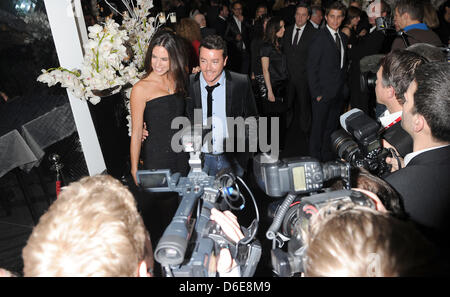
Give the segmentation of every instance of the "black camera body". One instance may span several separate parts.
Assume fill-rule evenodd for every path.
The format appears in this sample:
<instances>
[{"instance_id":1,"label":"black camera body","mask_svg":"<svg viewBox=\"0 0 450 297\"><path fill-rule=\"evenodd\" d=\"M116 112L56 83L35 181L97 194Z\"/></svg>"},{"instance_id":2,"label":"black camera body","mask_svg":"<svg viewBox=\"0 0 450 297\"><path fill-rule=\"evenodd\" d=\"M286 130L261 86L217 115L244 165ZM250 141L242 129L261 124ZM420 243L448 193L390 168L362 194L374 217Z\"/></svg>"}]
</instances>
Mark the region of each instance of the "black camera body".
<instances>
[{"instance_id":1,"label":"black camera body","mask_svg":"<svg viewBox=\"0 0 450 297\"><path fill-rule=\"evenodd\" d=\"M281 203L271 204L277 208L268 215L274 219L266 234L267 239L272 240L271 260L273 272L278 276L285 277L294 276L303 271L303 260L306 249L302 236L302 230L307 230L311 216L316 213L323 207L331 204L336 205L350 201L358 205L375 208L375 203L368 197L359 192L350 189L350 163L338 161L328 162L323 164L310 157L289 158L280 160L274 160L263 154L254 157L254 173L260 188L268 195L272 197L285 197ZM324 182L341 178L345 183L347 189L332 191L323 188ZM284 242L288 242L286 249L282 249Z\"/></svg>"},{"instance_id":2,"label":"black camera body","mask_svg":"<svg viewBox=\"0 0 450 297\"><path fill-rule=\"evenodd\" d=\"M239 190L235 190L235 181L232 175L226 174L218 178L208 175L202 171L200 155L201 141L201 134L194 134L193 138L183 137L184 150L189 152L191 169L187 177L182 177L179 173L171 174L169 169L157 170L138 170L137 175L138 184L148 192L177 192L182 198L175 214L158 243L154 253L155 260L160 263L164 270L166 276L187 277L216 277L217 256L221 248L228 248L240 266L241 276L253 276L261 255L261 244L256 240L248 240L233 244L227 237L216 223L210 220L211 209L226 210L230 202L222 203L231 197L244 199ZM252 232L244 228L244 235ZM193 213L196 207L198 212Z\"/></svg>"},{"instance_id":3,"label":"black camera body","mask_svg":"<svg viewBox=\"0 0 450 297\"><path fill-rule=\"evenodd\" d=\"M331 137L332 147L339 157L349 162L354 166L358 167L362 167L374 174L381 176L390 171L390 166L386 162L386 157L391 155L391 152L383 147L381 139L379 135L380 125L374 120L360 110L355 108L340 116L341 125L343 129L338 130L332 133Z\"/></svg>"}]
</instances>

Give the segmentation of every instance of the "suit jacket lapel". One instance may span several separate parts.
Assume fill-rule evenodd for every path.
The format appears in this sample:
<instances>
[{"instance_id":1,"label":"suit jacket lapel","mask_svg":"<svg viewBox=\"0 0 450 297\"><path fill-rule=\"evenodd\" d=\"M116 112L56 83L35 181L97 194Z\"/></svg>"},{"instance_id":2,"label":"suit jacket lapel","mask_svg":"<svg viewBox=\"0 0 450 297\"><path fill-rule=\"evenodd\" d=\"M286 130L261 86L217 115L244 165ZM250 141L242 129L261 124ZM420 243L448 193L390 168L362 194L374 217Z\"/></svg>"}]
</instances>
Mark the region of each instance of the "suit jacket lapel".
<instances>
[{"instance_id":1,"label":"suit jacket lapel","mask_svg":"<svg viewBox=\"0 0 450 297\"><path fill-rule=\"evenodd\" d=\"M200 78L201 72L200 72L195 75L194 80L193 88L194 94L194 99L195 107L197 108L201 108L202 106L201 94L200 85Z\"/></svg>"}]
</instances>

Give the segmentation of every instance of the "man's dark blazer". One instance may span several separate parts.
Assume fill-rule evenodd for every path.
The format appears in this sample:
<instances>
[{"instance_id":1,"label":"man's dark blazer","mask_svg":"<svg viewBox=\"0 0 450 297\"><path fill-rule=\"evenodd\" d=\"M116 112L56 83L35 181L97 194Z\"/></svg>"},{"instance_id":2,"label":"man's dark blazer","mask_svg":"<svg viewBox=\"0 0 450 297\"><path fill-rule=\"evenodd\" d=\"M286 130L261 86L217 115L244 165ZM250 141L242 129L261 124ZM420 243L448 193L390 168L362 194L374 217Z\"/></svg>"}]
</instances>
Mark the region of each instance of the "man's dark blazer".
<instances>
[{"instance_id":1,"label":"man's dark blazer","mask_svg":"<svg viewBox=\"0 0 450 297\"><path fill-rule=\"evenodd\" d=\"M222 36L220 37L225 38L225 34L227 27L228 21L220 17L217 17L217 18L213 26L210 26L216 30L217 35Z\"/></svg>"},{"instance_id":2,"label":"man's dark blazer","mask_svg":"<svg viewBox=\"0 0 450 297\"><path fill-rule=\"evenodd\" d=\"M311 130L309 148L309 154L321 161L329 161L336 157L331 148L331 135L339 126L339 117L342 111L344 100L347 95L348 91L346 84L347 60L347 37L341 31L339 34L344 50L344 62L341 69L341 58L334 38L326 26L318 31L311 43L309 50L307 65L307 73L309 89L311 95L312 105L312 115ZM316 98L322 95L322 99L318 102Z\"/></svg>"},{"instance_id":3,"label":"man's dark blazer","mask_svg":"<svg viewBox=\"0 0 450 297\"><path fill-rule=\"evenodd\" d=\"M224 38L227 42L228 46L228 65L230 70L241 73L248 74L250 67L250 47L251 49L250 34L251 28L245 19L241 22L241 31L239 28L234 17L232 16L228 18L228 22L227 27ZM236 37L239 33L243 39L237 41ZM245 43L245 49L243 48Z\"/></svg>"},{"instance_id":4,"label":"man's dark blazer","mask_svg":"<svg viewBox=\"0 0 450 297\"><path fill-rule=\"evenodd\" d=\"M347 68L347 39L346 35L339 31L339 35L343 44L344 50L344 64L342 68L340 67L341 59L334 38L327 27L320 29L311 43L309 50L310 54L308 57L307 67L308 81L312 98L316 98L323 95L323 99L332 99L336 97L343 86L345 85Z\"/></svg>"},{"instance_id":5,"label":"man's dark blazer","mask_svg":"<svg viewBox=\"0 0 450 297\"><path fill-rule=\"evenodd\" d=\"M411 219L420 225L443 231L449 231L450 221L450 146L449 146L425 152L416 156L410 161L406 167L398 170L384 179L401 195L406 212L409 214Z\"/></svg>"},{"instance_id":6,"label":"man's dark blazer","mask_svg":"<svg viewBox=\"0 0 450 297\"><path fill-rule=\"evenodd\" d=\"M250 80L248 75L241 74L225 70L226 80L226 116L234 118L241 117L245 118L250 117L257 117L258 114ZM202 102L200 84L200 78L201 72L199 73L190 75L190 79L188 91L189 91L189 95L192 99L193 108L202 108ZM236 153L230 152L231 155L234 156L244 170L246 170L248 161L252 154L248 152ZM235 145L241 141L237 139L240 134L235 131ZM193 114L191 110L188 115L193 123ZM237 152L236 147L233 152Z\"/></svg>"},{"instance_id":7,"label":"man's dark blazer","mask_svg":"<svg viewBox=\"0 0 450 297\"><path fill-rule=\"evenodd\" d=\"M311 117L311 105L307 79L307 68L308 52L310 44L318 30L316 30L310 22L307 22L304 28L299 42L292 44L292 35L295 27L293 24L287 28L282 41L282 50L286 57L290 81L289 88L289 97L293 97L295 111L294 116L299 116L302 124L301 127L305 132L309 130Z\"/></svg>"}]
</instances>

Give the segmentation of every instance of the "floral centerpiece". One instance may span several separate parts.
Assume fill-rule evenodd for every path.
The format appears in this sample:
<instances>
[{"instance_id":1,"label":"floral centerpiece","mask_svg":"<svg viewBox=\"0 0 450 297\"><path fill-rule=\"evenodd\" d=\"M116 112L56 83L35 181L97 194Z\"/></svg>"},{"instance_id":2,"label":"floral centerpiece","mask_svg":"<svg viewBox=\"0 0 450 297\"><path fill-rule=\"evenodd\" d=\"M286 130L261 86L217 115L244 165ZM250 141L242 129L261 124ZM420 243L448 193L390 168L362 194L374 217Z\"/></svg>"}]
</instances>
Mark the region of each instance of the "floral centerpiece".
<instances>
[{"instance_id":1,"label":"floral centerpiece","mask_svg":"<svg viewBox=\"0 0 450 297\"><path fill-rule=\"evenodd\" d=\"M47 83L49 87L60 83L62 87L67 88L74 96L90 102L95 105L100 102L102 96L115 94L124 89L128 99L132 88L144 71L144 61L149 42L153 34L161 24L161 18L150 17L150 10L153 6L153 1L143 0L136 0L136 4L131 0L122 0L128 11L122 14L122 25L108 17L103 24L98 24L88 27L88 41L83 44L84 50L84 57L83 62L79 69L69 69L58 67L42 70L42 74L36 79L40 82ZM131 130L131 116L127 115L129 130ZM126 104L129 112L129 100Z\"/></svg>"}]
</instances>

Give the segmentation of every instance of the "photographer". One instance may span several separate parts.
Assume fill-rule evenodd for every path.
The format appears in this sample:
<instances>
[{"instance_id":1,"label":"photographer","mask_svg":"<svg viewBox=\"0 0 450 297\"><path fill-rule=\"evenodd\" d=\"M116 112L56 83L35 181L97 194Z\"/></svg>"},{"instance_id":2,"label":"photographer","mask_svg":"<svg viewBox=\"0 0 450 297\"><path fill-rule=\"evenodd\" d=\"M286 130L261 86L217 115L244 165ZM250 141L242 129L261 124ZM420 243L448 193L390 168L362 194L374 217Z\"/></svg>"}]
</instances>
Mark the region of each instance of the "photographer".
<instances>
[{"instance_id":1,"label":"photographer","mask_svg":"<svg viewBox=\"0 0 450 297\"><path fill-rule=\"evenodd\" d=\"M34 229L23 251L24 269L24 276L68 277L79 276L86 277L153 276L154 260L150 237L138 212L134 198L127 188L117 180L107 175L86 177L63 188L61 193L45 214L41 217L39 222ZM212 208L211 217L219 226L230 240L237 242L244 237L237 222L236 217L229 211L221 212ZM240 276L239 268L227 249L221 249L217 264L217 270L221 276Z\"/></svg>"},{"instance_id":2,"label":"photographer","mask_svg":"<svg viewBox=\"0 0 450 297\"><path fill-rule=\"evenodd\" d=\"M439 275L440 271L434 257L434 248L410 223L399 220L387 214L369 208L348 203L337 208L331 204L323 208L311 218L308 230L303 233L307 247L304 262L304 275L308 277L381 277L412 276L422 276Z\"/></svg>"},{"instance_id":3,"label":"photographer","mask_svg":"<svg viewBox=\"0 0 450 297\"><path fill-rule=\"evenodd\" d=\"M377 103L385 105L387 109L378 119L385 130L382 135L390 145L394 146L398 153L403 157L408 153L412 152L412 138L401 128L402 108L405 100L404 95L410 83L412 82L414 73L417 66L423 64L426 60L421 56L413 52L402 50L395 50L382 58L379 68L377 72L377 77L375 90Z\"/></svg>"},{"instance_id":4,"label":"photographer","mask_svg":"<svg viewBox=\"0 0 450 297\"><path fill-rule=\"evenodd\" d=\"M405 102L402 108L402 128L413 138L413 152L405 156L405 167L388 176L385 180L392 185L403 198L405 209L413 221L426 228L426 234L430 236L440 244L448 247L448 241L447 236L450 225L449 215L450 211L450 184L448 178L450 170L450 64L446 62L430 62L417 67L414 77L405 94Z\"/></svg>"},{"instance_id":5,"label":"photographer","mask_svg":"<svg viewBox=\"0 0 450 297\"><path fill-rule=\"evenodd\" d=\"M392 50L397 49L403 49L414 43L428 43L437 46L442 46L442 43L438 35L428 28L424 22L423 24L424 10L424 6L422 1L412 0L400 0L396 2L395 11L395 15L394 19L396 30L400 33L404 33L405 40L399 37L395 39L392 45Z\"/></svg>"}]
</instances>

